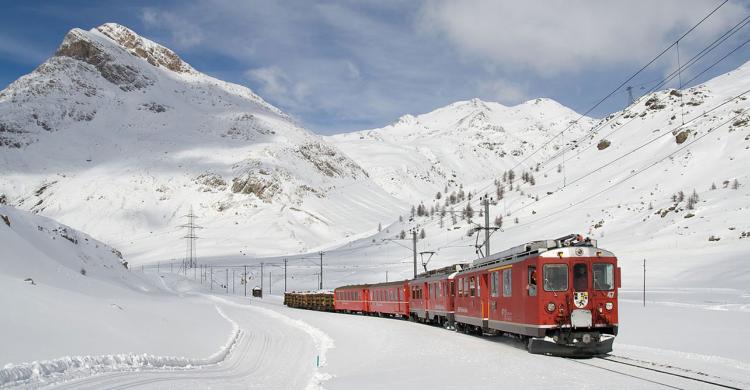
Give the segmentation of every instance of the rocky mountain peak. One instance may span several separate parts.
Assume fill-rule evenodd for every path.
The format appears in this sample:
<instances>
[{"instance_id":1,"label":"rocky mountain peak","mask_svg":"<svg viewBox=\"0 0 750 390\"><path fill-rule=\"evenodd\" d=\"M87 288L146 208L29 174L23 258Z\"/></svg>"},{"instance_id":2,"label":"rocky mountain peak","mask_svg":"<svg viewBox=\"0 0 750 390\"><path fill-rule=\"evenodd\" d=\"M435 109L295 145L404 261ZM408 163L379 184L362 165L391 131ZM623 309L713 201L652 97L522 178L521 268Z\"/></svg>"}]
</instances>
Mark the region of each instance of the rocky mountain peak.
<instances>
[{"instance_id":1,"label":"rocky mountain peak","mask_svg":"<svg viewBox=\"0 0 750 390\"><path fill-rule=\"evenodd\" d=\"M154 42L140 36L133 31L126 27L115 23L106 23L92 30L99 32L111 40L130 53L145 60L150 64L156 67L163 67L172 71L180 73L197 73L194 69L186 63L175 53L171 50Z\"/></svg>"}]
</instances>

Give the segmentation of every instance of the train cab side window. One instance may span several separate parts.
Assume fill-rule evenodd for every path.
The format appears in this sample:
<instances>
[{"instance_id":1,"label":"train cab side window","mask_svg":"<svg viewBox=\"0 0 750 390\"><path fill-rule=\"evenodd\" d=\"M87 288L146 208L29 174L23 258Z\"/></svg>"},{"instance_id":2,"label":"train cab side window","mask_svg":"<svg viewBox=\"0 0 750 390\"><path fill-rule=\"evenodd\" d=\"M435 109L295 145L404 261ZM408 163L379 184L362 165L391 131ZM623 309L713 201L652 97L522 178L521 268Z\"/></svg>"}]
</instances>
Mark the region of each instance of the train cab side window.
<instances>
[{"instance_id":1,"label":"train cab side window","mask_svg":"<svg viewBox=\"0 0 750 390\"><path fill-rule=\"evenodd\" d=\"M464 279L458 279L458 296L463 296L463 285L462 280Z\"/></svg>"},{"instance_id":2,"label":"train cab side window","mask_svg":"<svg viewBox=\"0 0 750 390\"><path fill-rule=\"evenodd\" d=\"M503 270L503 297L510 297L512 294L512 272L511 274L512 269L507 269Z\"/></svg>"},{"instance_id":3,"label":"train cab side window","mask_svg":"<svg viewBox=\"0 0 750 390\"><path fill-rule=\"evenodd\" d=\"M528 269L528 292L529 296L536 296L537 294L537 286L536 271L536 267L534 266L529 266Z\"/></svg>"},{"instance_id":4,"label":"train cab side window","mask_svg":"<svg viewBox=\"0 0 750 390\"><path fill-rule=\"evenodd\" d=\"M455 294L455 286L454 281L451 281L450 284L450 296L454 296Z\"/></svg>"},{"instance_id":5,"label":"train cab side window","mask_svg":"<svg viewBox=\"0 0 750 390\"><path fill-rule=\"evenodd\" d=\"M470 279L469 284L470 296L473 297L475 296L475 278L473 275Z\"/></svg>"},{"instance_id":6,"label":"train cab side window","mask_svg":"<svg viewBox=\"0 0 750 390\"><path fill-rule=\"evenodd\" d=\"M597 263L592 266L593 275L593 279L594 289L599 290L610 290L614 289L614 267L612 264L602 263Z\"/></svg>"},{"instance_id":7,"label":"train cab side window","mask_svg":"<svg viewBox=\"0 0 750 390\"><path fill-rule=\"evenodd\" d=\"M469 296L469 278L467 277L465 278L464 279L464 296Z\"/></svg>"},{"instance_id":8,"label":"train cab side window","mask_svg":"<svg viewBox=\"0 0 750 390\"><path fill-rule=\"evenodd\" d=\"M543 267L543 286L545 291L550 291L554 292L559 291L564 291L568 290L568 268L567 264L545 264Z\"/></svg>"},{"instance_id":9,"label":"train cab side window","mask_svg":"<svg viewBox=\"0 0 750 390\"><path fill-rule=\"evenodd\" d=\"M578 263L574 265L573 270L574 275L573 277L574 291L584 291L588 290L588 269L586 264L582 263Z\"/></svg>"}]
</instances>

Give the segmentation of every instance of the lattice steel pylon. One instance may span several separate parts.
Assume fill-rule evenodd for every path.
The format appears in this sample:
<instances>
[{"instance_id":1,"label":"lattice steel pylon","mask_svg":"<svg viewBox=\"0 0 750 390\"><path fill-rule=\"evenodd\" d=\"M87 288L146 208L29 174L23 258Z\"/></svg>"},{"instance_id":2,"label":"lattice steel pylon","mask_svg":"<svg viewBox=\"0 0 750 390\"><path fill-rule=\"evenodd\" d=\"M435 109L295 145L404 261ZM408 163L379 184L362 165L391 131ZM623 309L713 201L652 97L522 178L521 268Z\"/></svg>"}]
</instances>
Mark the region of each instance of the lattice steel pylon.
<instances>
[{"instance_id":1,"label":"lattice steel pylon","mask_svg":"<svg viewBox=\"0 0 750 390\"><path fill-rule=\"evenodd\" d=\"M186 224L179 226L187 229L187 234L181 238L188 240L186 242L186 254L183 267L188 268L198 267L195 241L199 238L196 234L196 229L202 229L203 227L195 224L195 219L199 218L193 213L193 207L191 206L188 214L183 216L189 220Z\"/></svg>"}]
</instances>

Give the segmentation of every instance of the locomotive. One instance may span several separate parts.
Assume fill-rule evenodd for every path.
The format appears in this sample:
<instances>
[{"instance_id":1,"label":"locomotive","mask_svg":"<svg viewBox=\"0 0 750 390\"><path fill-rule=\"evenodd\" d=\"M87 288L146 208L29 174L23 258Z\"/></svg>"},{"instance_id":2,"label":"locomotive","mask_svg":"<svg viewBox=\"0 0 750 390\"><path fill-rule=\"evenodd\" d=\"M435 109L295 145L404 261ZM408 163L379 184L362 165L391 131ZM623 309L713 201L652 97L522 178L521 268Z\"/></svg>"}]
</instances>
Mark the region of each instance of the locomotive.
<instances>
[{"instance_id":1,"label":"locomotive","mask_svg":"<svg viewBox=\"0 0 750 390\"><path fill-rule=\"evenodd\" d=\"M597 242L574 233L557 239L534 241L467 263L460 263L423 273L413 279L386 283L353 285L336 288L333 293L333 307L326 309L341 312L395 317L439 325L459 331L487 334L508 334L523 339L530 353L577 357L593 356L611 352L614 339L618 331L618 291L621 279L617 259L613 253L597 247Z\"/></svg>"}]
</instances>

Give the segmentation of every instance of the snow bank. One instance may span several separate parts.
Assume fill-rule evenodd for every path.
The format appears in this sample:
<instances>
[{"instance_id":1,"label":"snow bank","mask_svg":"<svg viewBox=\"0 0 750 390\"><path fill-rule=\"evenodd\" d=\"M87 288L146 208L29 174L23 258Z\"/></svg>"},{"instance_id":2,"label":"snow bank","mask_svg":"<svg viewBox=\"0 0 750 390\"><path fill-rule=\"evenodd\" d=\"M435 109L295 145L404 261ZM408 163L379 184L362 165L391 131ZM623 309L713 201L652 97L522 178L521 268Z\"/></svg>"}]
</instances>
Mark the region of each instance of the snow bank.
<instances>
[{"instance_id":1,"label":"snow bank","mask_svg":"<svg viewBox=\"0 0 750 390\"><path fill-rule=\"evenodd\" d=\"M239 325L218 307L216 307L217 312L232 325L232 331L226 343L214 354L205 358L195 358L160 356L148 354L115 354L96 356L72 356L15 365L11 363L0 369L0 388L22 385L32 383L44 383L57 380L91 375L104 372L123 371L137 371L147 369L186 369L199 368L209 365L217 364L225 360L242 335Z\"/></svg>"}]
</instances>

